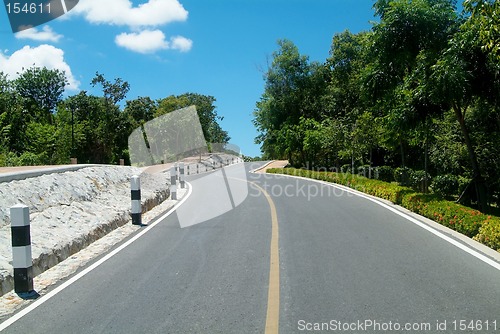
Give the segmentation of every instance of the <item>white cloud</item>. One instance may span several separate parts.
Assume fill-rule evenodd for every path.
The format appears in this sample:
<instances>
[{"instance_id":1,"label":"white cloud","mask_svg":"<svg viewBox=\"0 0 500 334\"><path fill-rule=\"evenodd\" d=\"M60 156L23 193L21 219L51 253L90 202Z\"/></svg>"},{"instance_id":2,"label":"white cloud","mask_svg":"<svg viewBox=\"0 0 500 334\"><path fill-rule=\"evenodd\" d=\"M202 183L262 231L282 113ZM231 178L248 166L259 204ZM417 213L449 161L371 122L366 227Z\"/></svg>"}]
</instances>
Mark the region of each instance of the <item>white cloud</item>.
<instances>
[{"instance_id":1,"label":"white cloud","mask_svg":"<svg viewBox=\"0 0 500 334\"><path fill-rule=\"evenodd\" d=\"M145 27L153 27L162 25L177 21L187 21L188 13L178 0L151 0L136 7L135 8L130 0L80 0L78 5L72 11L73 13L83 15L88 22L99 24L107 24L127 26L132 28Z\"/></svg>"},{"instance_id":2,"label":"white cloud","mask_svg":"<svg viewBox=\"0 0 500 334\"><path fill-rule=\"evenodd\" d=\"M54 42L58 42L63 36L56 33L49 26L45 25L42 29L42 31L40 31L36 28L27 29L15 34L16 39L31 39L37 41Z\"/></svg>"},{"instance_id":3,"label":"white cloud","mask_svg":"<svg viewBox=\"0 0 500 334\"><path fill-rule=\"evenodd\" d=\"M193 43L193 41L184 37L180 36L176 36L171 38L171 48L183 52L187 52L191 50Z\"/></svg>"},{"instance_id":4,"label":"white cloud","mask_svg":"<svg viewBox=\"0 0 500 334\"><path fill-rule=\"evenodd\" d=\"M183 52L187 52L191 49L193 42L190 40L181 36L172 37L168 42L164 33L159 30L145 30L138 33L123 33L117 36L115 39L116 44L132 51L145 54L152 53L160 50L173 49Z\"/></svg>"},{"instance_id":5,"label":"white cloud","mask_svg":"<svg viewBox=\"0 0 500 334\"><path fill-rule=\"evenodd\" d=\"M142 53L153 53L156 51L163 49L167 49L169 46L168 42L165 39L164 33L159 30L146 30L139 33L123 33L117 36L115 39L116 44L120 46L135 52Z\"/></svg>"},{"instance_id":6,"label":"white cloud","mask_svg":"<svg viewBox=\"0 0 500 334\"><path fill-rule=\"evenodd\" d=\"M8 75L10 79L15 79L19 76L18 73L22 73L23 69L27 69L34 66L39 67L45 67L49 69L56 69L64 71L69 82L68 90L78 90L80 83L74 78L70 66L64 61L64 51L53 46L44 44L33 48L26 46L9 56L1 52L0 53L0 72L3 72Z\"/></svg>"}]
</instances>

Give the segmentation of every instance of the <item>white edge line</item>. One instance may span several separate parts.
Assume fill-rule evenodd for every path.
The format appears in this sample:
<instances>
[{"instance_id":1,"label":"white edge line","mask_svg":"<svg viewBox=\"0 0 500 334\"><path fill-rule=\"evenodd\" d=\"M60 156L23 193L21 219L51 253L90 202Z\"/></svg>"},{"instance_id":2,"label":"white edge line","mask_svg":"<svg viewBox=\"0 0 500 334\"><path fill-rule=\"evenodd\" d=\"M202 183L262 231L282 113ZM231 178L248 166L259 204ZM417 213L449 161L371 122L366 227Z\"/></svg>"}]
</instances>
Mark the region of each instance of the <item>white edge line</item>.
<instances>
[{"instance_id":1,"label":"white edge line","mask_svg":"<svg viewBox=\"0 0 500 334\"><path fill-rule=\"evenodd\" d=\"M404 218L455 246L491 266L500 271L500 263L497 262L469 247L448 236L426 224L378 200L365 194L344 186L332 183L303 177L284 174L273 174L295 178L320 183L326 185L342 190L371 201L383 207Z\"/></svg>"},{"instance_id":2,"label":"white edge line","mask_svg":"<svg viewBox=\"0 0 500 334\"><path fill-rule=\"evenodd\" d=\"M35 302L14 315L2 323L0 325L0 331L2 331L29 313L37 308L80 279L95 269L114 256L137 240L170 215L190 197L192 190L192 188L189 182L185 182L188 186L188 192L182 199L182 200L173 207L166 213L154 222L132 238L84 270L45 295Z\"/></svg>"}]
</instances>

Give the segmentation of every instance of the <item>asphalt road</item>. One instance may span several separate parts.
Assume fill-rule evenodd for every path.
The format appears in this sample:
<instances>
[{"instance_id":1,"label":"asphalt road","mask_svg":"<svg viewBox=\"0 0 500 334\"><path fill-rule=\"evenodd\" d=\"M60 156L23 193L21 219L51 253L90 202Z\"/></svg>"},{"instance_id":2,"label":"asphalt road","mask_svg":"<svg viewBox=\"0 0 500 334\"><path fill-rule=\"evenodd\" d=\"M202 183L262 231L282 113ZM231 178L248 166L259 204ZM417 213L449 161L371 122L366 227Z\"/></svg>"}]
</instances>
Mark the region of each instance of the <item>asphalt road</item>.
<instances>
[{"instance_id":1,"label":"asphalt road","mask_svg":"<svg viewBox=\"0 0 500 334\"><path fill-rule=\"evenodd\" d=\"M222 172L191 177L192 194L177 213L169 216L132 244L7 328L6 333L273 333L273 326L279 326L279 333L303 333L310 329L345 333L402 332L407 327L415 332L443 333L448 332L500 332L500 271L393 212L366 199L309 181L262 174L248 174L238 166L228 167ZM246 171L256 165L245 164Z\"/></svg>"}]
</instances>

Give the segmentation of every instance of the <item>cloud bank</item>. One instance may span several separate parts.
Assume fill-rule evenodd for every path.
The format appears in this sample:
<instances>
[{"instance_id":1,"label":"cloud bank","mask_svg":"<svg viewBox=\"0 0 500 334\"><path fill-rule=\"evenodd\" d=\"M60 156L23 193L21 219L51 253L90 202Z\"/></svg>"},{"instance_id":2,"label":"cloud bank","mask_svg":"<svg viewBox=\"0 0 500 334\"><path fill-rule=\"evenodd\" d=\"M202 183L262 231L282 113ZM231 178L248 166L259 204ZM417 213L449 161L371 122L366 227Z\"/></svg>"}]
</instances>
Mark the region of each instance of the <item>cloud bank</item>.
<instances>
[{"instance_id":1,"label":"cloud bank","mask_svg":"<svg viewBox=\"0 0 500 334\"><path fill-rule=\"evenodd\" d=\"M172 37L168 42L164 33L159 30L145 30L138 33L122 33L115 38L115 43L119 46L138 53L147 54L153 53L157 51L169 49L176 50L183 52L188 52L192 46L192 41L186 38L180 36Z\"/></svg>"},{"instance_id":2,"label":"cloud bank","mask_svg":"<svg viewBox=\"0 0 500 334\"><path fill-rule=\"evenodd\" d=\"M130 0L80 0L79 4L74 8L73 13L74 14L83 16L88 22L95 24L102 24L128 27L133 32L125 32L120 34L115 37L115 41L116 45L131 51L143 54L150 54L162 50L176 50L182 52L187 52L191 50L194 41L182 36L176 36L172 37L168 40L164 33L156 28L174 22L182 22L187 20L188 16L188 11L180 4L178 0L150 0L135 7Z\"/></svg>"},{"instance_id":3,"label":"cloud bank","mask_svg":"<svg viewBox=\"0 0 500 334\"><path fill-rule=\"evenodd\" d=\"M66 89L74 91L79 89L80 82L74 78L70 67L66 62L64 58L64 51L53 46L45 44L35 47L26 46L9 56L0 51L0 72L3 72L8 75L11 80L15 79L26 69L33 67L45 67L49 69L57 69L65 72L69 84Z\"/></svg>"},{"instance_id":4,"label":"cloud bank","mask_svg":"<svg viewBox=\"0 0 500 334\"><path fill-rule=\"evenodd\" d=\"M133 28L161 26L173 22L187 20L188 13L180 3L176 0L151 0L134 8L131 1L127 0L81 0L78 5L73 9L75 13L83 15L88 22L99 24L106 24L126 26Z\"/></svg>"}]
</instances>

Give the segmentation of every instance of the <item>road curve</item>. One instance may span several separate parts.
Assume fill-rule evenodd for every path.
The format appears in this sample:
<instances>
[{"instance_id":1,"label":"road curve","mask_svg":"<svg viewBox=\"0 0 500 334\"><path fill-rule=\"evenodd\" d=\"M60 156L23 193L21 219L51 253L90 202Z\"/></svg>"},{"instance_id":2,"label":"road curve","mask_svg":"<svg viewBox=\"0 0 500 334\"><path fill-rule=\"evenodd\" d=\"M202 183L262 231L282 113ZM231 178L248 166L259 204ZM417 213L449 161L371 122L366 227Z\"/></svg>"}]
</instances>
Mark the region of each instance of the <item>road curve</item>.
<instances>
[{"instance_id":1,"label":"road curve","mask_svg":"<svg viewBox=\"0 0 500 334\"><path fill-rule=\"evenodd\" d=\"M269 333L301 333L320 329L333 331L343 329L347 332L401 332L410 328L415 332L491 332L494 327L500 332L500 272L496 269L400 216L371 201L315 182L274 175L239 173L231 166L216 177L208 178L208 174L190 177L192 195L182 206L198 220L191 225L186 223L187 216L170 215L143 236L97 268L5 329L5 333ZM273 263L273 247L279 247L279 263ZM204 222L203 215L215 211L222 213ZM246 171L257 168L259 164L245 164ZM272 268L277 268L278 280L273 282ZM277 303L278 311L274 313L268 307ZM244 184L245 189L236 187L237 182ZM468 328L458 331L467 322ZM270 322L280 326L273 329Z\"/></svg>"}]
</instances>

